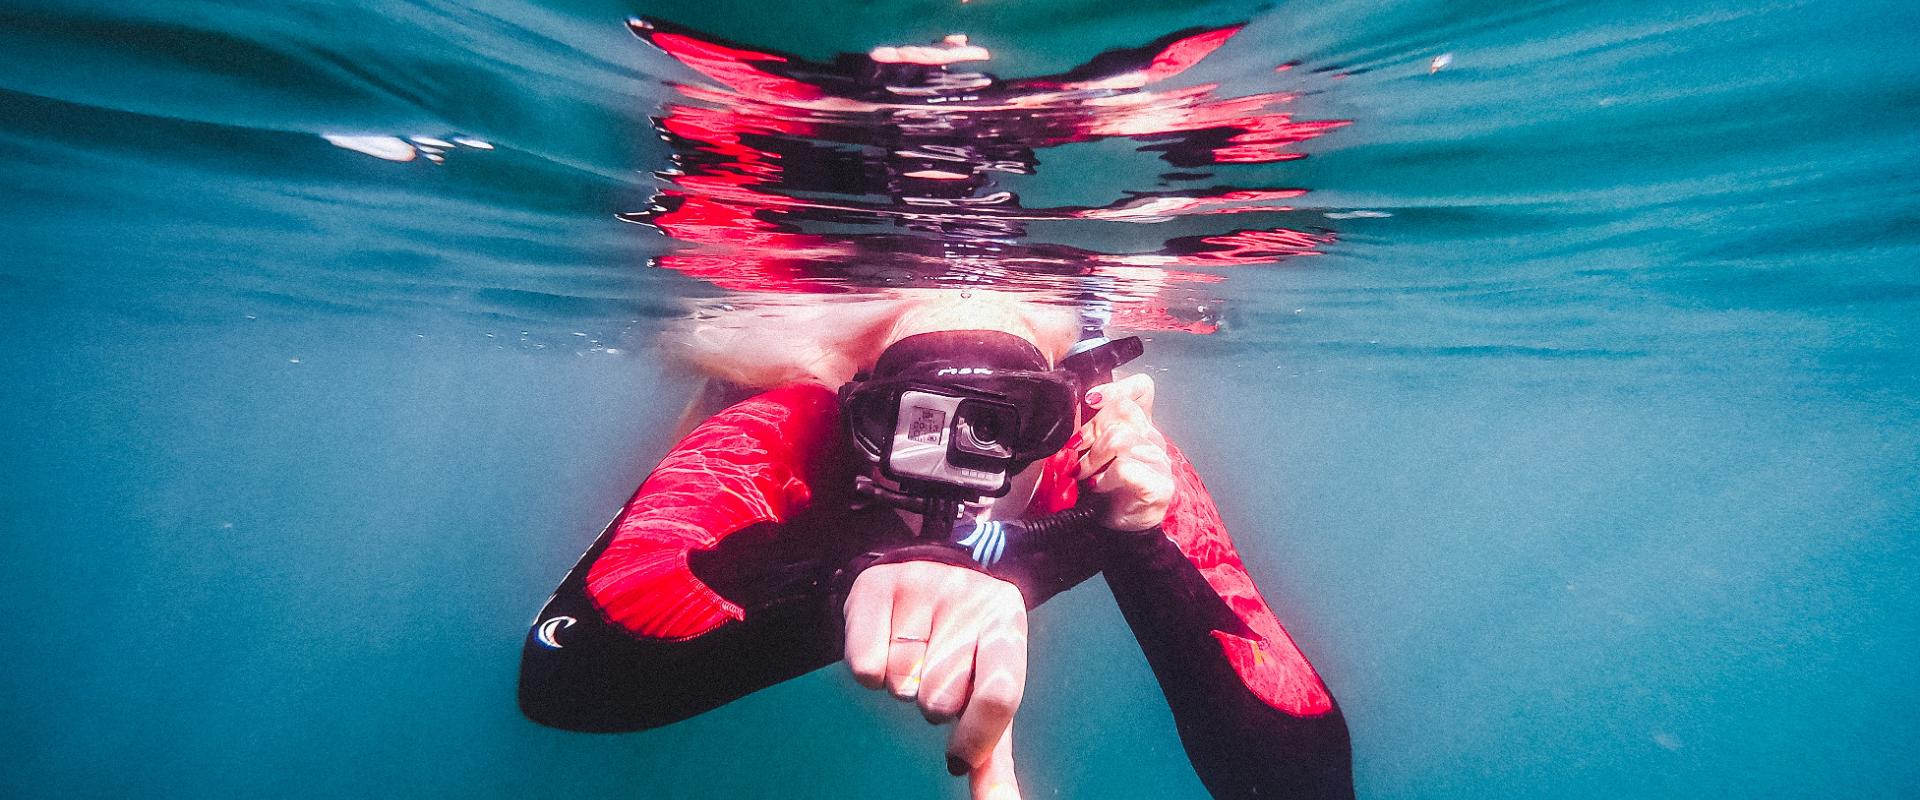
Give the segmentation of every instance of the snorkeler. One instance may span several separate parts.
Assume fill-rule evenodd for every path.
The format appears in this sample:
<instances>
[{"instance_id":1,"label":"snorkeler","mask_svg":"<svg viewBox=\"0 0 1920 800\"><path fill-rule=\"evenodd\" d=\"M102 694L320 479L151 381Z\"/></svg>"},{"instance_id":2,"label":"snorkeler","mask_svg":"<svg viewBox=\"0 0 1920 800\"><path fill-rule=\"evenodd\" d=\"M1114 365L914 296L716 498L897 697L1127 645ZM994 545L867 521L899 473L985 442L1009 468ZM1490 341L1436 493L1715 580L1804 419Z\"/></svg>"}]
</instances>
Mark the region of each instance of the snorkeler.
<instances>
[{"instance_id":1,"label":"snorkeler","mask_svg":"<svg viewBox=\"0 0 1920 800\"><path fill-rule=\"evenodd\" d=\"M1060 345L1059 329L993 297L946 297L909 303L883 328L881 356L841 388L805 380L755 395L702 422L668 454L543 608L525 644L519 702L529 717L546 725L585 731L631 731L669 724L844 658L858 681L916 703L930 721L956 721L947 749L952 771L970 774L976 798L1013 790L1009 727L1025 681L1025 611L1101 571L1162 687L1195 770L1215 796L1348 797L1352 792L1350 745L1344 719L1321 680L1258 595L1192 466L1152 425L1152 381L1143 375L1088 387L1088 377L1129 355L1125 344L1094 342L1091 364Z\"/></svg>"},{"instance_id":2,"label":"snorkeler","mask_svg":"<svg viewBox=\"0 0 1920 800\"><path fill-rule=\"evenodd\" d=\"M691 408L693 424L542 608L524 648L519 702L532 720L578 731L630 731L666 725L842 659L858 682L914 704L930 722L954 724L946 747L950 772L968 775L974 797L1017 797L1010 727L1024 690L1028 611L1102 572L1160 683L1198 776L1216 796L1351 797L1353 789L1347 725L1324 684L1257 593L1194 469L1153 425L1153 382L1143 374L1113 381L1112 369L1139 354L1139 340L1104 337L1122 315L1103 291L1118 270L1309 254L1321 235L1280 229L1172 242L1159 254L1120 256L1023 242L1024 220L1253 211L1300 190L1245 190L1142 198L1103 208L1024 209L993 175L1032 171L1035 147L1112 135L1191 132L1168 148L1168 159L1285 159L1285 145L1342 123L1296 123L1260 109L1279 95L1212 104L1189 92L1171 115L1141 88L1185 71L1239 28L1187 31L1055 77L1006 82L964 67L990 54L957 36L932 46L886 47L825 65L742 48L661 24L635 21L636 34L732 93L681 86L698 104L670 104L656 121L677 152L652 211L629 217L693 247L660 257L659 265L760 297L866 284L885 289L881 302L732 304L695 319L683 355L715 379ZM1078 309L1015 301L984 286L1031 286L1035 276L1067 285ZM1211 322L1167 316L1126 314L1129 328L1211 331ZM893 206L793 202L795 193L888 196ZM1098 98L1110 113L1029 113L1054 101ZM807 233L815 223L892 226L892 233ZM853 150L813 145L811 139L861 145Z\"/></svg>"}]
</instances>

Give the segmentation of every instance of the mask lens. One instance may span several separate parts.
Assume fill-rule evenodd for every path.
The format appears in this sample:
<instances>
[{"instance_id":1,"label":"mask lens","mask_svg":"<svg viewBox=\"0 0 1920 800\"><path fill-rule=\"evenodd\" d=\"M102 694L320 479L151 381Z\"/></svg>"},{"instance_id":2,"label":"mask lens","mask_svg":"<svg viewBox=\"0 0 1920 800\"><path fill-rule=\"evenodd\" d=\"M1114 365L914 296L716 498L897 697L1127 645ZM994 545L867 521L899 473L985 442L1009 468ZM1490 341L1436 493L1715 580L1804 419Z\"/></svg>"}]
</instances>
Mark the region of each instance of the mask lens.
<instances>
[{"instance_id":1,"label":"mask lens","mask_svg":"<svg viewBox=\"0 0 1920 800\"><path fill-rule=\"evenodd\" d=\"M842 408L849 428L860 447L876 455L885 449L884 443L891 437L899 394L898 387L882 383L860 386L851 391Z\"/></svg>"}]
</instances>

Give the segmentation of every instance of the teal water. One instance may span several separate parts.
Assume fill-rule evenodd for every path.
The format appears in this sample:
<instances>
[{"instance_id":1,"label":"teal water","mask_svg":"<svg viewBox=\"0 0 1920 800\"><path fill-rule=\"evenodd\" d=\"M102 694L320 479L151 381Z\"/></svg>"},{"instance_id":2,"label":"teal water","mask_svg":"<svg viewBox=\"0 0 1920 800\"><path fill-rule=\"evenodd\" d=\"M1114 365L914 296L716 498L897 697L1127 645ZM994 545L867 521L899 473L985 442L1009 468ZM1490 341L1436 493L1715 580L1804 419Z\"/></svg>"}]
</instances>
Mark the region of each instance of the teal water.
<instances>
[{"instance_id":1,"label":"teal water","mask_svg":"<svg viewBox=\"0 0 1920 800\"><path fill-rule=\"evenodd\" d=\"M648 263L662 239L613 216L643 206L668 153L649 127L669 64L634 41L623 20L640 13L813 58L966 31L1010 74L1050 73L1182 27L1252 20L1207 66L1222 81L1287 60L1345 75L1302 101L1302 114L1355 121L1284 163L1222 168L1239 183L1311 187L1299 205L1340 234L1321 256L1221 271L1219 332L1155 335L1145 364L1161 382L1163 423L1206 475L1257 579L1347 709L1363 797L1905 797L1920 792L1920 675L1910 654L1920 643L1920 161L1920 67L1907 44L1920 13L1896 3L1392 4L898 3L739 9L711 4L277 4L270 9L181 2L117 8L13 0L0 20L0 596L5 608L0 795L11 797L402 796L845 797L963 795L940 763L940 733L828 669L663 731L609 738L560 733L525 722L511 703L519 644L537 604L665 447L692 380L659 357L656 331L717 290ZM1103 588L1090 584L1035 614L1033 668L1017 751L1029 797L1200 796L1153 682ZM1166 165L1126 148L1068 147L1025 182L1029 201L1104 204ZM336 132L475 138L439 163L380 161L321 139Z\"/></svg>"}]
</instances>

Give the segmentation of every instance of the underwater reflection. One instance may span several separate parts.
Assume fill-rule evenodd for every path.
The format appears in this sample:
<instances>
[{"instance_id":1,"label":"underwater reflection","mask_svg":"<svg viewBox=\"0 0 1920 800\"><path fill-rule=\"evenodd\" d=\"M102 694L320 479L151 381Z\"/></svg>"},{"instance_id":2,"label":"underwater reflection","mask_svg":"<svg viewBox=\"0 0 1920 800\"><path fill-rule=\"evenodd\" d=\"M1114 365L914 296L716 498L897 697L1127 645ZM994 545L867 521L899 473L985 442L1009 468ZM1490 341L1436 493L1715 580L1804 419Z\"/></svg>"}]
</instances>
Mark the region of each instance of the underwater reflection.
<instances>
[{"instance_id":1,"label":"underwater reflection","mask_svg":"<svg viewBox=\"0 0 1920 800\"><path fill-rule=\"evenodd\" d=\"M650 208L621 218L654 228L682 246L655 263L736 292L820 293L985 285L1103 311L1107 323L1134 330L1214 331L1219 303L1201 288L1222 278L1208 268L1264 264L1320 253L1336 236L1324 226L1232 227L1200 218L1251 213L1286 215L1306 188L1215 184L1214 167L1279 162L1306 157L1298 146L1351 123L1347 120L1297 120L1288 107L1321 78L1287 63L1233 77L1233 88L1195 78L1189 71L1241 31L1241 25L1179 31L1137 48L1108 51L1063 74L1008 80L978 69L993 58L988 49L957 35L930 46L889 46L823 63L726 42L660 21L635 19L629 25L637 36L707 79L681 84L653 120L673 154ZM1126 189L1106 204L1026 207L1017 192L1021 178L1036 175L1051 148L1123 139L1173 169L1157 174L1153 189ZM1149 250L1109 251L1086 243L1141 237L1099 225L1165 222L1188 220Z\"/></svg>"}]
</instances>

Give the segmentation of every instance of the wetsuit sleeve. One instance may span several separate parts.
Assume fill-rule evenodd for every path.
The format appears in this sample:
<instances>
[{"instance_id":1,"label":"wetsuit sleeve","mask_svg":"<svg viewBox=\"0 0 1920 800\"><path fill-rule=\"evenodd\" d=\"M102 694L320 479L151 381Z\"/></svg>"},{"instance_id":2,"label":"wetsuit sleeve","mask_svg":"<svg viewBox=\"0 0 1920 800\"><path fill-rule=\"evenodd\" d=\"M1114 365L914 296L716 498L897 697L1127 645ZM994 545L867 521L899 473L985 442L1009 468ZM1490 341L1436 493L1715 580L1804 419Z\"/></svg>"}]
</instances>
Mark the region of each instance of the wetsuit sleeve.
<instances>
[{"instance_id":1,"label":"wetsuit sleeve","mask_svg":"<svg viewBox=\"0 0 1920 800\"><path fill-rule=\"evenodd\" d=\"M1202 783L1217 797L1352 798L1353 789L1349 731L1330 692L1255 589L1206 491L1184 456L1171 446L1178 489L1163 527L1135 534L1118 534L1107 550L1104 574L1167 699L1184 746Z\"/></svg>"},{"instance_id":2,"label":"wetsuit sleeve","mask_svg":"<svg viewBox=\"0 0 1920 800\"><path fill-rule=\"evenodd\" d=\"M671 451L572 570L538 616L524 644L519 697L523 712L542 724L584 731L630 731L675 722L829 663L838 657L835 631L820 602L825 574L844 561L835 537L850 526L818 523L813 507L845 507L830 487L851 483L836 460L837 410L832 391L816 385L782 388L736 404L698 426Z\"/></svg>"},{"instance_id":3,"label":"wetsuit sleeve","mask_svg":"<svg viewBox=\"0 0 1920 800\"><path fill-rule=\"evenodd\" d=\"M540 613L523 646L519 691L519 705L530 719L549 726L588 732L624 732L658 727L702 713L753 692L832 663L839 657L835 630L818 603L768 601L763 608L744 602L733 604L744 616L687 638L663 638L638 634L609 619L590 597L585 577L594 561L602 556L608 537L603 537L566 578ZM728 537L728 541L746 541L768 535L765 524Z\"/></svg>"}]
</instances>

